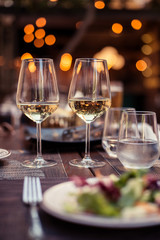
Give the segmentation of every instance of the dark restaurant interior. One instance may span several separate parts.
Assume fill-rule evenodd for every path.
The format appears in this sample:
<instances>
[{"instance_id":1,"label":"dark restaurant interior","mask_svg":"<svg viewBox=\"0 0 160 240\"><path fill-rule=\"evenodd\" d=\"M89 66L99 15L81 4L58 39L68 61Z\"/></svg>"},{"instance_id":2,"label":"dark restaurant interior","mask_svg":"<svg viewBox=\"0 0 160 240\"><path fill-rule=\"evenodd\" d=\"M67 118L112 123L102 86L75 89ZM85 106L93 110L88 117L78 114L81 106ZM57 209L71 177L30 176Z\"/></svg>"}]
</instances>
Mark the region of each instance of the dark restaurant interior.
<instances>
[{"instance_id":1,"label":"dark restaurant interior","mask_svg":"<svg viewBox=\"0 0 160 240\"><path fill-rule=\"evenodd\" d=\"M122 85L123 91L123 100L121 105L129 107L134 107L138 110L150 110L156 112L158 121L160 121L160 72L159 68L160 56L160 32L159 28L160 14L160 0L101 0L33 0L0 0L0 111L2 116L10 114L15 106L15 97L17 86L19 72L22 59L30 57L38 58L45 57L53 58L55 64L59 91L61 96L60 101L63 107L67 105L67 97L69 86L72 76L72 72L75 59L80 57L99 58L103 58L107 60L110 78L111 83L115 82Z\"/></svg>"}]
</instances>

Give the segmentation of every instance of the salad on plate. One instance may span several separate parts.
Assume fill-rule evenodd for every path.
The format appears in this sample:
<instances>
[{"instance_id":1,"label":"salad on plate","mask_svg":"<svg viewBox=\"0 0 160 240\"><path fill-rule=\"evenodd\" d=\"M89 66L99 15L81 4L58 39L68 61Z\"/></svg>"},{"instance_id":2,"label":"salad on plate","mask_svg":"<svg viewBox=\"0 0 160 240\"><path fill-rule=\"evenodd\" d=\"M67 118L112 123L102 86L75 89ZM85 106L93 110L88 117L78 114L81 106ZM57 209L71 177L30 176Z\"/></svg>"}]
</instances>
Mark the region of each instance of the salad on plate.
<instances>
[{"instance_id":1,"label":"salad on plate","mask_svg":"<svg viewBox=\"0 0 160 240\"><path fill-rule=\"evenodd\" d=\"M83 213L96 216L115 218L139 218L144 217L150 215L160 215L160 180L145 170L131 170L126 172L119 177L112 175L102 177L98 178L87 179L83 179L77 176L73 177L73 181L76 187L76 191L69 193L72 201L64 204L64 208L67 213Z\"/></svg>"}]
</instances>

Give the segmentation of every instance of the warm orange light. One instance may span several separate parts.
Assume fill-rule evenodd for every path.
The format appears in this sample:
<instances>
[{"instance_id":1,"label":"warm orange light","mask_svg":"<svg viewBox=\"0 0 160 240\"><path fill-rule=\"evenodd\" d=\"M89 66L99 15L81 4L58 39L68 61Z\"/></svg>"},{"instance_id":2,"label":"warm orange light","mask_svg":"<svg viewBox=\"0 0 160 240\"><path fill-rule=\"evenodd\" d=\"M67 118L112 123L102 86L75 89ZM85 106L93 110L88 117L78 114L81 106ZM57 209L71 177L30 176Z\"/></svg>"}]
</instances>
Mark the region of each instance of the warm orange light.
<instances>
[{"instance_id":1,"label":"warm orange light","mask_svg":"<svg viewBox=\"0 0 160 240\"><path fill-rule=\"evenodd\" d=\"M46 24L46 19L43 17L41 17L37 19L36 22L36 26L39 27L44 27Z\"/></svg>"},{"instance_id":2,"label":"warm orange light","mask_svg":"<svg viewBox=\"0 0 160 240\"><path fill-rule=\"evenodd\" d=\"M47 37L46 35L45 42L46 44L50 46L54 44L56 41L56 39L54 35L48 35Z\"/></svg>"},{"instance_id":3,"label":"warm orange light","mask_svg":"<svg viewBox=\"0 0 160 240\"><path fill-rule=\"evenodd\" d=\"M83 21L78 21L76 24L76 29L79 29L83 23Z\"/></svg>"},{"instance_id":4,"label":"warm orange light","mask_svg":"<svg viewBox=\"0 0 160 240\"><path fill-rule=\"evenodd\" d=\"M140 30L142 26L142 25L141 21L137 19L133 19L131 22L131 26L136 30Z\"/></svg>"},{"instance_id":5,"label":"warm orange light","mask_svg":"<svg viewBox=\"0 0 160 240\"><path fill-rule=\"evenodd\" d=\"M29 71L32 73L36 71L36 67L34 62L30 62L28 65Z\"/></svg>"},{"instance_id":6,"label":"warm orange light","mask_svg":"<svg viewBox=\"0 0 160 240\"><path fill-rule=\"evenodd\" d=\"M29 59L33 58L31 54L27 52L25 53L21 56L21 60L25 59Z\"/></svg>"},{"instance_id":7,"label":"warm orange light","mask_svg":"<svg viewBox=\"0 0 160 240\"><path fill-rule=\"evenodd\" d=\"M37 31L36 29L35 35L37 39L41 39L44 38L45 34L46 34L44 29L38 29Z\"/></svg>"},{"instance_id":8,"label":"warm orange light","mask_svg":"<svg viewBox=\"0 0 160 240\"><path fill-rule=\"evenodd\" d=\"M71 67L72 61L72 57L69 53L65 53L61 56L60 65L60 69L63 71L68 71Z\"/></svg>"},{"instance_id":9,"label":"warm orange light","mask_svg":"<svg viewBox=\"0 0 160 240\"><path fill-rule=\"evenodd\" d=\"M95 7L95 8L99 9L103 9L105 7L105 3L103 1L99 0L100 1L95 1L94 5Z\"/></svg>"},{"instance_id":10,"label":"warm orange light","mask_svg":"<svg viewBox=\"0 0 160 240\"><path fill-rule=\"evenodd\" d=\"M25 34L24 37L24 41L27 43L29 43L33 41L34 40L34 36L32 32L31 34Z\"/></svg>"},{"instance_id":11,"label":"warm orange light","mask_svg":"<svg viewBox=\"0 0 160 240\"><path fill-rule=\"evenodd\" d=\"M57 2L59 0L50 0L50 2Z\"/></svg>"},{"instance_id":12,"label":"warm orange light","mask_svg":"<svg viewBox=\"0 0 160 240\"><path fill-rule=\"evenodd\" d=\"M147 63L143 60L139 60L136 62L136 66L137 70L142 71L146 70L147 66Z\"/></svg>"},{"instance_id":13,"label":"warm orange light","mask_svg":"<svg viewBox=\"0 0 160 240\"><path fill-rule=\"evenodd\" d=\"M112 26L112 31L117 34L120 34L123 30L123 26L122 25L118 23L114 23Z\"/></svg>"},{"instance_id":14,"label":"warm orange light","mask_svg":"<svg viewBox=\"0 0 160 240\"><path fill-rule=\"evenodd\" d=\"M24 27L24 31L26 34L30 34L34 32L34 26L31 24L29 24Z\"/></svg>"},{"instance_id":15,"label":"warm orange light","mask_svg":"<svg viewBox=\"0 0 160 240\"><path fill-rule=\"evenodd\" d=\"M34 46L37 48L41 48L44 44L44 40L42 39L35 39L34 42Z\"/></svg>"}]
</instances>

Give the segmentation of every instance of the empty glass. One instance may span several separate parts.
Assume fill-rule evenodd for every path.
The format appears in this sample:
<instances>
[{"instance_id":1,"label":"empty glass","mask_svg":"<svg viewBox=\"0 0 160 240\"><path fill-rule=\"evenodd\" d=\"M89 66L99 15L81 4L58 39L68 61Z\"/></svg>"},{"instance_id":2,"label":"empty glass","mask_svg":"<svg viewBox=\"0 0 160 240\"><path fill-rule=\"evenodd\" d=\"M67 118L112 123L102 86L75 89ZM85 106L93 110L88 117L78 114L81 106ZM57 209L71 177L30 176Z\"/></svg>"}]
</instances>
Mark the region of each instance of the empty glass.
<instances>
[{"instance_id":1,"label":"empty glass","mask_svg":"<svg viewBox=\"0 0 160 240\"><path fill-rule=\"evenodd\" d=\"M156 113L147 111L139 112L123 112L120 125L119 135L117 147L117 156L121 163L127 168L139 169L142 168L150 168L159 157L159 145L158 128L157 124Z\"/></svg>"},{"instance_id":2,"label":"empty glass","mask_svg":"<svg viewBox=\"0 0 160 240\"><path fill-rule=\"evenodd\" d=\"M116 148L117 146L119 130L120 123L121 117L123 111L135 111L135 109L133 108L110 108L106 113L105 118L103 134L102 139L102 145L104 149L110 158L117 158Z\"/></svg>"}]
</instances>

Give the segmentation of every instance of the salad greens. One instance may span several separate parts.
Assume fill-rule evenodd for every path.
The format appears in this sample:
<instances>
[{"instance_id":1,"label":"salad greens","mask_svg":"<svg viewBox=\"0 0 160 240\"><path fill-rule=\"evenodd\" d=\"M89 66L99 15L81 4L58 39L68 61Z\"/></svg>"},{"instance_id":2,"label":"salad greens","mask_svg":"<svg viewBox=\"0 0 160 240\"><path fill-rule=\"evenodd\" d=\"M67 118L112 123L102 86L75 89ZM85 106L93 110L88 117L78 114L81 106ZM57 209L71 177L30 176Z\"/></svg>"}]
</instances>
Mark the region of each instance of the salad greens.
<instances>
[{"instance_id":1,"label":"salad greens","mask_svg":"<svg viewBox=\"0 0 160 240\"><path fill-rule=\"evenodd\" d=\"M110 175L106 177L98 178L96 182L90 182L85 179L83 179L75 176L73 180L76 187L76 192L71 194L75 199L76 204L70 205L65 206L65 210L72 213L79 212L104 216L109 217L138 217L145 216L149 214L160 214L160 180L156 177L152 175L145 170L131 170L121 175L118 179L115 175Z\"/></svg>"}]
</instances>

